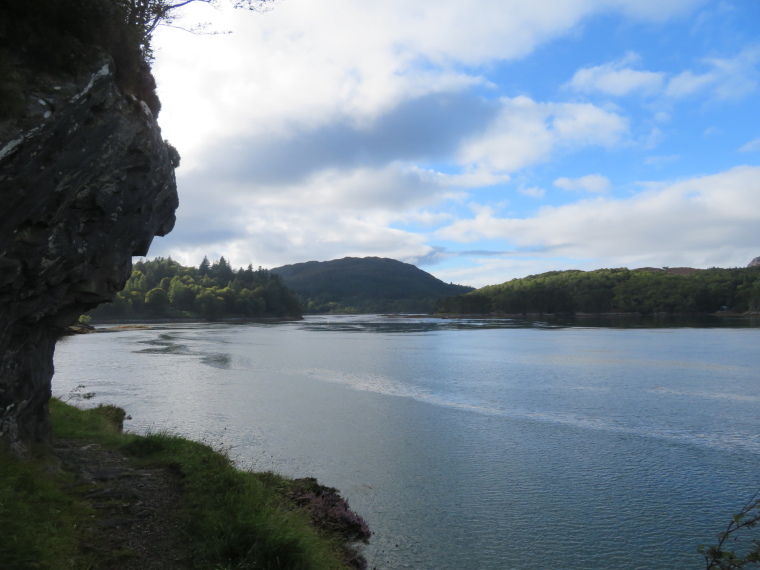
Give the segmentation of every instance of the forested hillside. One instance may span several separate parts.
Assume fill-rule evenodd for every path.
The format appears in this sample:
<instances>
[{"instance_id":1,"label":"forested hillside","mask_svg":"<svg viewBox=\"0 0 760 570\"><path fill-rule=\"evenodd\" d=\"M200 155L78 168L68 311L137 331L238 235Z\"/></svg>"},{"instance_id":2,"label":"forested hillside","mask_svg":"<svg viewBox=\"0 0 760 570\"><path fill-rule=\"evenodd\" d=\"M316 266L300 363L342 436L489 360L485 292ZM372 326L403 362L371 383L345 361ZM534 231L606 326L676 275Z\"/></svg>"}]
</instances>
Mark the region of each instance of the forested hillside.
<instances>
[{"instance_id":1,"label":"forested hillside","mask_svg":"<svg viewBox=\"0 0 760 570\"><path fill-rule=\"evenodd\" d=\"M374 257L360 258L347 258L323 262L312 261L274 268L270 271L283 277L284 283L301 297L306 313L377 313L400 312L431 312L437 299L472 291L471 287L446 283L412 265L391 259Z\"/></svg>"},{"instance_id":2,"label":"forested hillside","mask_svg":"<svg viewBox=\"0 0 760 570\"><path fill-rule=\"evenodd\" d=\"M118 293L114 302L100 307L90 312L91 316L98 319L155 317L176 318L195 318L200 317L210 320L228 317L266 318L271 317L299 317L303 313L300 304L295 296L283 283L279 276L261 268L254 270L250 264L247 269L233 270L222 256L218 261L212 264L205 258L199 267L185 267L169 258L157 258L151 261L139 261L134 264L132 274L124 289Z\"/></svg>"},{"instance_id":3,"label":"forested hillside","mask_svg":"<svg viewBox=\"0 0 760 570\"><path fill-rule=\"evenodd\" d=\"M760 267L726 269L716 268L701 270L659 270L650 268L635 270L624 268L595 270L587 272L576 270L554 271L512 280L499 285L487 286L467 294L440 300L435 311L442 313L472 313L476 314L499 313L512 314L651 313L713 313L724 309L739 313L760 311Z\"/></svg>"}]
</instances>

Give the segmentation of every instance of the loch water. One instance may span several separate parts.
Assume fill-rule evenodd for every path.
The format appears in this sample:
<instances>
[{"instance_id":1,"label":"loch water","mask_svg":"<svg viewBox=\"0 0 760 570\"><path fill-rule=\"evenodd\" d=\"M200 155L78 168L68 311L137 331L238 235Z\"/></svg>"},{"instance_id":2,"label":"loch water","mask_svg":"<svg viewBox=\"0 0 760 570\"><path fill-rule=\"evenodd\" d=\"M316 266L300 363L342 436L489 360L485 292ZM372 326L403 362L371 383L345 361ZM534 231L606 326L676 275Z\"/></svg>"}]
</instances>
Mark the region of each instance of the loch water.
<instances>
[{"instance_id":1,"label":"loch water","mask_svg":"<svg viewBox=\"0 0 760 570\"><path fill-rule=\"evenodd\" d=\"M421 570L644 569L680 570L705 567L696 546L711 542L760 485L760 323L756 320L563 320L390 318L381 316L314 316L301 321L272 324L154 324L142 329L68 337L57 345L53 391L64 398L81 383L97 395L90 403L115 403L132 415L125 429L136 432L167 430L225 447L241 466L299 477L316 476L325 485L337 487L375 532L365 553L372 568Z\"/></svg>"}]
</instances>

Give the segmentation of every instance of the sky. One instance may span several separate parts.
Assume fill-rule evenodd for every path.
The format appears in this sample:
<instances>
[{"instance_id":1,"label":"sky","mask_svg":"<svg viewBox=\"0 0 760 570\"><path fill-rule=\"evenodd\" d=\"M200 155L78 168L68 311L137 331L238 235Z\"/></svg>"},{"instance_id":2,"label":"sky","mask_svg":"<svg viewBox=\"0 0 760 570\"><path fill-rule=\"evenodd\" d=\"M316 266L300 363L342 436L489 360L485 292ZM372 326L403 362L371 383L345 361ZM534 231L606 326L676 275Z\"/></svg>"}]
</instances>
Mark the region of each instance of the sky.
<instances>
[{"instance_id":1,"label":"sky","mask_svg":"<svg viewBox=\"0 0 760 570\"><path fill-rule=\"evenodd\" d=\"M196 35L174 28L159 28L154 37L154 70L163 107L158 120L164 135L183 157L177 172L180 207L174 232L154 240L149 257L168 256L188 266L223 256L233 265L270 268L293 263L370 256L387 257L413 264L447 282L478 287L553 270L617 267L741 267L760 255L760 0L383 0L276 0L267 11L234 10L222 0L219 9L191 3L178 23L188 27L204 21L227 34Z\"/></svg>"}]
</instances>

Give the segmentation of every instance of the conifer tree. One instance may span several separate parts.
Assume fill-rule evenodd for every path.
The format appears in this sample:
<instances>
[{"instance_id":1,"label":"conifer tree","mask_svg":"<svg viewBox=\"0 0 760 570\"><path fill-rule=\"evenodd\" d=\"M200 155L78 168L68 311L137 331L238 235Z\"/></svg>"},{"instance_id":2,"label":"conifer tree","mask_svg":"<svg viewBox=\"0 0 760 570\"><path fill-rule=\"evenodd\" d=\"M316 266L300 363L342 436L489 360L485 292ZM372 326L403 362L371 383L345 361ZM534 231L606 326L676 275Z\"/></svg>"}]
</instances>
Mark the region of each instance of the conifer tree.
<instances>
[{"instance_id":1,"label":"conifer tree","mask_svg":"<svg viewBox=\"0 0 760 570\"><path fill-rule=\"evenodd\" d=\"M208 256L204 256L203 260L199 266L199 273L201 277L209 274L210 269L211 265L207 257Z\"/></svg>"}]
</instances>

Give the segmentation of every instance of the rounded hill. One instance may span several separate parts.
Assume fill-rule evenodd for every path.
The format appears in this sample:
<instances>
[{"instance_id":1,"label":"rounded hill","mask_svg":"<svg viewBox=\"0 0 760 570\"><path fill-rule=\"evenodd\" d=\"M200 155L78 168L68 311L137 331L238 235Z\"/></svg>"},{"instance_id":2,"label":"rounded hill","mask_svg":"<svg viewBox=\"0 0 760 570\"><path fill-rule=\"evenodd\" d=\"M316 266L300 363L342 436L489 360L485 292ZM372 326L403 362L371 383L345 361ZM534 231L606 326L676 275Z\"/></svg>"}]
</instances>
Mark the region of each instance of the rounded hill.
<instances>
[{"instance_id":1,"label":"rounded hill","mask_svg":"<svg viewBox=\"0 0 760 570\"><path fill-rule=\"evenodd\" d=\"M376 313L399 312L430 312L436 300L473 291L472 287L446 283L413 265L388 258L370 257L361 258L348 257L330 261L312 261L273 268L270 272L280 275L286 285L301 297L307 313Z\"/></svg>"}]
</instances>

